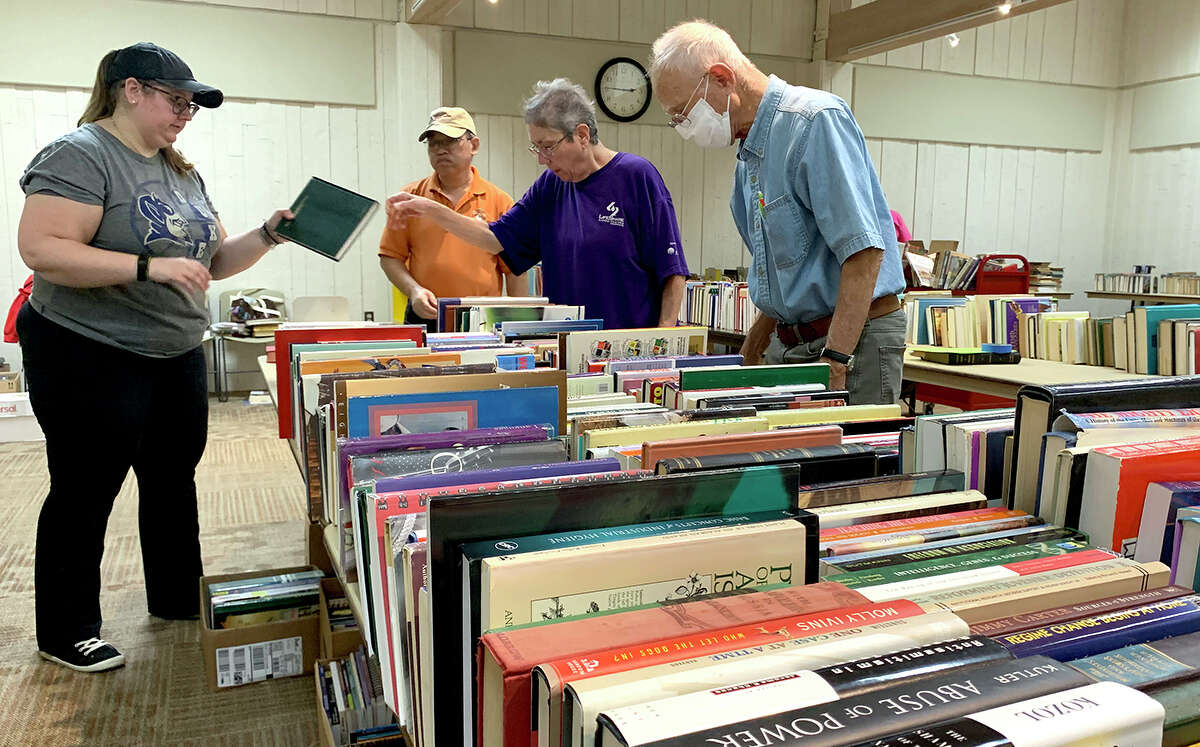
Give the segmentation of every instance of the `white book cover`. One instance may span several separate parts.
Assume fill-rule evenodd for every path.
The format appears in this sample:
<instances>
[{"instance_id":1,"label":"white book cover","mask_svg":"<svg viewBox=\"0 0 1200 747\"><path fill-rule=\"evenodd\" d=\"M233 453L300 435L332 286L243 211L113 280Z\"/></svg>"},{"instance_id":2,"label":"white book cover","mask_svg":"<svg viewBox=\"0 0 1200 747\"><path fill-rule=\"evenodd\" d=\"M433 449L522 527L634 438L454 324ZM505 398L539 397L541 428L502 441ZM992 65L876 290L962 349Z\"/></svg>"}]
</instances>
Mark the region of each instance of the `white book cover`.
<instances>
[{"instance_id":1,"label":"white book cover","mask_svg":"<svg viewBox=\"0 0 1200 747\"><path fill-rule=\"evenodd\" d=\"M1163 741L1164 707L1151 697L1127 686L1111 682L1101 682L1051 694L972 714L969 718L998 732L1014 747L1052 747L1064 745L1088 746L1159 747Z\"/></svg>"},{"instance_id":2,"label":"white book cover","mask_svg":"<svg viewBox=\"0 0 1200 747\"><path fill-rule=\"evenodd\" d=\"M808 508L808 512L818 515L821 530L863 523L863 519L873 519L880 516L890 516L898 512L951 506L978 501L986 504L986 497L977 490L965 490L876 500L825 507ZM944 508L940 513L959 509Z\"/></svg>"}]
</instances>

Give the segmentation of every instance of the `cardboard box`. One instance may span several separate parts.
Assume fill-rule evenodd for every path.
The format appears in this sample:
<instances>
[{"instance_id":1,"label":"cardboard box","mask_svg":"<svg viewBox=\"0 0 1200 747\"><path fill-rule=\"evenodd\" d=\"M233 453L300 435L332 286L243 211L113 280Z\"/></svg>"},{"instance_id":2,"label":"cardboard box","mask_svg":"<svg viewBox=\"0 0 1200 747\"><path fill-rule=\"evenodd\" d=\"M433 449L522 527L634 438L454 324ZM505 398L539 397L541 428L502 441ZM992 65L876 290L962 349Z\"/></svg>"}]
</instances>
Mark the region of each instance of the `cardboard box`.
<instances>
[{"instance_id":1,"label":"cardboard box","mask_svg":"<svg viewBox=\"0 0 1200 747\"><path fill-rule=\"evenodd\" d=\"M344 598L345 594L340 582L337 578L322 579L320 602L320 620L321 642L319 655L321 659L340 658L349 655L363 645L363 640L359 629L334 631L331 627L328 612L327 600L331 598Z\"/></svg>"},{"instance_id":2,"label":"cardboard box","mask_svg":"<svg viewBox=\"0 0 1200 747\"><path fill-rule=\"evenodd\" d=\"M0 373L0 393L16 393L21 391L21 372L4 371Z\"/></svg>"},{"instance_id":3,"label":"cardboard box","mask_svg":"<svg viewBox=\"0 0 1200 747\"><path fill-rule=\"evenodd\" d=\"M311 673L320 647L320 614L298 619L232 629L212 629L209 614L210 603L208 589L211 583L310 570L311 565L201 577L199 584L201 619L200 638L208 685L211 690L218 692L228 687L287 676ZM249 664L260 657L269 672L255 680L256 673ZM218 683L219 668L223 662L226 666L225 674Z\"/></svg>"}]
</instances>

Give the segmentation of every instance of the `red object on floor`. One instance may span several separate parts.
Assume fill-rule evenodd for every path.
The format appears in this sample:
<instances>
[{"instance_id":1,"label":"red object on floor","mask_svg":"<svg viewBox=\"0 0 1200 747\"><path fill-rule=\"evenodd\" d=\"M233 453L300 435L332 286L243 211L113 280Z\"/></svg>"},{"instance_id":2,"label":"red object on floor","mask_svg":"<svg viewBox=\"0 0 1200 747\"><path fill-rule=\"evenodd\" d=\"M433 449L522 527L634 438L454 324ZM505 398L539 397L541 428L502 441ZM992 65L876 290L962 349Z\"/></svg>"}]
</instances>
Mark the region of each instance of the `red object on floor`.
<instances>
[{"instance_id":1,"label":"red object on floor","mask_svg":"<svg viewBox=\"0 0 1200 747\"><path fill-rule=\"evenodd\" d=\"M956 408L965 411L1011 407L1015 405L1015 401L1007 398L992 396L924 383L917 383L915 398L919 401L932 404L938 404Z\"/></svg>"}]
</instances>

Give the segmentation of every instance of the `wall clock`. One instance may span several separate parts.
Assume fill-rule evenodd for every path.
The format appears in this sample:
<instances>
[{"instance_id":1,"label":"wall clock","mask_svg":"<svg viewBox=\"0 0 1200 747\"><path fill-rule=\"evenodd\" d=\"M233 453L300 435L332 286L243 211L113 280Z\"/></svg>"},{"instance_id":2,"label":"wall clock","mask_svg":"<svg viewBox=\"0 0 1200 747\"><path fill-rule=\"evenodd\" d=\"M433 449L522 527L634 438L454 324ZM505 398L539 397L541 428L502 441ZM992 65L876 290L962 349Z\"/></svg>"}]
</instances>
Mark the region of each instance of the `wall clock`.
<instances>
[{"instance_id":1,"label":"wall clock","mask_svg":"<svg viewBox=\"0 0 1200 747\"><path fill-rule=\"evenodd\" d=\"M649 106L652 92L650 82L644 67L636 60L626 57L616 57L605 62L598 71L595 82L595 94L597 102L605 115L618 122L631 122L642 116Z\"/></svg>"}]
</instances>

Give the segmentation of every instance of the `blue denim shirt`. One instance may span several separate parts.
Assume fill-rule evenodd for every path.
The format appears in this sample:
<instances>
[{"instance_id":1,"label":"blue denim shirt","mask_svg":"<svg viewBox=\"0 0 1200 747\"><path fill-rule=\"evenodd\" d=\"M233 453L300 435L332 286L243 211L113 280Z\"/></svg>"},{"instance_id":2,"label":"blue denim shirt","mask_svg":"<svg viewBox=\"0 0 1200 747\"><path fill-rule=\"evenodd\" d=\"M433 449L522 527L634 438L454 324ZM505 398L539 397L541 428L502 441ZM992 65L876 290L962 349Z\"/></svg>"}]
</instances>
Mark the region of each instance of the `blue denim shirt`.
<instances>
[{"instance_id":1,"label":"blue denim shirt","mask_svg":"<svg viewBox=\"0 0 1200 747\"><path fill-rule=\"evenodd\" d=\"M890 213L860 130L845 102L831 93L788 84L772 75L750 130L739 148L731 204L735 224L752 255L748 281L751 300L764 314L786 322L805 322L832 314L836 303L842 262L854 254L871 246L885 250L873 297L902 292L905 287L899 250Z\"/></svg>"}]
</instances>

